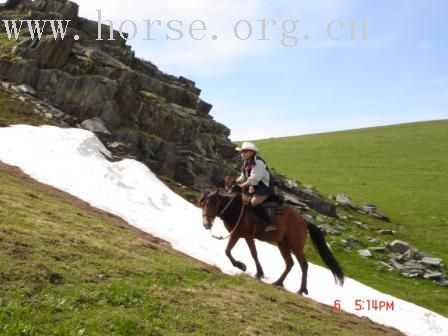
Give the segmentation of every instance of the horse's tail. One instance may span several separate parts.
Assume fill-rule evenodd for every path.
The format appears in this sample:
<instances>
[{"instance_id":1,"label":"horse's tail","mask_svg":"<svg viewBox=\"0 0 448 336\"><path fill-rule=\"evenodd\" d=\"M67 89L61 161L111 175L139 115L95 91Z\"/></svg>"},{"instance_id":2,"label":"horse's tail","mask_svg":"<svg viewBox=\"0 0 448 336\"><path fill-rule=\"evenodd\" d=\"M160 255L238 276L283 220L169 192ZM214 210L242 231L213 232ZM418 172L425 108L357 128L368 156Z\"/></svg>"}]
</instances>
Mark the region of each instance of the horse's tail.
<instances>
[{"instance_id":1,"label":"horse's tail","mask_svg":"<svg viewBox=\"0 0 448 336\"><path fill-rule=\"evenodd\" d=\"M315 225L311 223L307 222L307 227L314 245L322 259L325 263L330 269L335 279L336 283L339 282L342 286L344 282L344 277L343 272L339 264L331 252L327 245L323 234L319 228Z\"/></svg>"}]
</instances>

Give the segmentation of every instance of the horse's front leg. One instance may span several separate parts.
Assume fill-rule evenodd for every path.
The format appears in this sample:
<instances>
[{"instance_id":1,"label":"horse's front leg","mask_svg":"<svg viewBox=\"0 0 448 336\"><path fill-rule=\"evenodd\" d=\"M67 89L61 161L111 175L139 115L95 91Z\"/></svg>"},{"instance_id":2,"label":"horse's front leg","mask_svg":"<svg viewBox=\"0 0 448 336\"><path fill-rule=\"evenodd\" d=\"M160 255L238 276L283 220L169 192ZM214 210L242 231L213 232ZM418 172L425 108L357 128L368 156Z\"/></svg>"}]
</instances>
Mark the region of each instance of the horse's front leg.
<instances>
[{"instance_id":1,"label":"horse's front leg","mask_svg":"<svg viewBox=\"0 0 448 336\"><path fill-rule=\"evenodd\" d=\"M245 238L248 246L250 250L252 256L255 262L257 271L256 276L257 279L260 279L264 277L264 273L261 265L258 259L258 257L255 242L253 238Z\"/></svg>"},{"instance_id":2,"label":"horse's front leg","mask_svg":"<svg viewBox=\"0 0 448 336\"><path fill-rule=\"evenodd\" d=\"M229 240L226 248L225 252L227 256L230 260L233 266L237 267L238 268L244 272L246 271L246 265L243 263L234 259L231 253L231 251L235 245L238 241L240 237L232 235Z\"/></svg>"}]
</instances>

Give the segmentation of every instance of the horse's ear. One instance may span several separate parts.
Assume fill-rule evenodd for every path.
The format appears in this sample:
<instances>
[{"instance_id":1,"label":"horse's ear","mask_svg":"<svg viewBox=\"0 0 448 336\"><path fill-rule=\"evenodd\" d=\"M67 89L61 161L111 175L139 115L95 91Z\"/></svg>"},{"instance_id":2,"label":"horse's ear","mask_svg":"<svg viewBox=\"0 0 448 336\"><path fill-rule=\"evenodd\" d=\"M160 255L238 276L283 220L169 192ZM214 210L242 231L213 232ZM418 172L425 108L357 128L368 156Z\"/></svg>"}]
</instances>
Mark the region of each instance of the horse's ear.
<instances>
[{"instance_id":1,"label":"horse's ear","mask_svg":"<svg viewBox=\"0 0 448 336\"><path fill-rule=\"evenodd\" d=\"M201 191L201 195L199 201L200 202L202 202L212 191L209 189L204 189Z\"/></svg>"}]
</instances>

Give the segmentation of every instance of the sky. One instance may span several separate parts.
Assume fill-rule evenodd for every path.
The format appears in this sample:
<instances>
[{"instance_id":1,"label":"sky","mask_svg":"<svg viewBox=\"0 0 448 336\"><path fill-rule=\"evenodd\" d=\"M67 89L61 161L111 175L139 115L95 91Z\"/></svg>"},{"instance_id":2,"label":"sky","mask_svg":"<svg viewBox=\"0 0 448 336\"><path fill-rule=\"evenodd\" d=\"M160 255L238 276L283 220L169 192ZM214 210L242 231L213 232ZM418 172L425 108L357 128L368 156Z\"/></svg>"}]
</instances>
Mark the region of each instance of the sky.
<instances>
[{"instance_id":1,"label":"sky","mask_svg":"<svg viewBox=\"0 0 448 336\"><path fill-rule=\"evenodd\" d=\"M93 206L119 216L135 227L170 242L173 248L209 264L217 266L224 272L230 274L242 273L232 266L224 252L227 240L218 241L212 238L210 232L202 227L201 210L174 193L164 184L143 164L137 161L127 159L116 162L108 161L103 154L111 154L94 134L86 130L61 128L50 126L37 127L24 125L18 125L0 129L0 161L16 166L36 180L69 193L89 203ZM446 335L448 330L448 318L442 316L409 302L404 301L364 285L350 278L346 278L343 287L336 285L329 270L310 263L308 271L308 298L332 306L338 301L342 310L361 316L365 316L376 322L396 328L408 335L415 336L435 336ZM273 245L256 241L258 255L266 276L264 281L271 283L281 274L284 268L284 263L277 248ZM246 263L248 269L247 273L254 276L256 270L249 251L244 241L240 241L232 252L234 257ZM286 290L296 293L299 288L301 274L297 262L284 282ZM368 309L367 300L375 300L379 306L381 301L390 308L378 310ZM222 223L218 219L213 226L214 234L223 236L226 232ZM359 310L355 309L360 302L364 303Z\"/></svg>"},{"instance_id":2,"label":"sky","mask_svg":"<svg viewBox=\"0 0 448 336\"><path fill-rule=\"evenodd\" d=\"M448 119L448 28L446 24L447 2L443 0L308 0L247 1L229 0L214 1L206 0L137 0L125 2L117 0L75 0L80 6L80 15L97 21L101 10L101 21L110 20L116 28L129 33L133 38L127 42L135 51L137 57L149 60L165 72L194 80L202 91L201 98L214 106L211 115L219 122L231 128L231 140L255 139L305 134L426 120ZM352 21L354 34L352 38Z\"/></svg>"}]
</instances>

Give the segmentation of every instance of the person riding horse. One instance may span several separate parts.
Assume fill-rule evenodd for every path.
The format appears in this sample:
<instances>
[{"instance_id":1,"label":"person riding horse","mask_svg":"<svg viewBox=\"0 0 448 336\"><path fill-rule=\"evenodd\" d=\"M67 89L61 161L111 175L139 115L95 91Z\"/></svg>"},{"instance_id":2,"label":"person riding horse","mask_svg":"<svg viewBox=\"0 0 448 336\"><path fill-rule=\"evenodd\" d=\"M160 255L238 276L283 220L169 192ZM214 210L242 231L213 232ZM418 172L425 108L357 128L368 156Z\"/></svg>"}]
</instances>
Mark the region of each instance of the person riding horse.
<instances>
[{"instance_id":1,"label":"person riding horse","mask_svg":"<svg viewBox=\"0 0 448 336\"><path fill-rule=\"evenodd\" d=\"M254 213L258 216L261 221L267 225L264 231L270 231L275 230L275 226L273 222L270 218L266 210L261 204L274 194L274 188L272 178L264 160L258 156L259 152L258 148L252 142L243 142L241 148L236 148L236 150L240 152L243 163L240 176L236 180L236 182L243 190L248 189L248 193L252 195L250 203L253 209Z\"/></svg>"}]
</instances>

